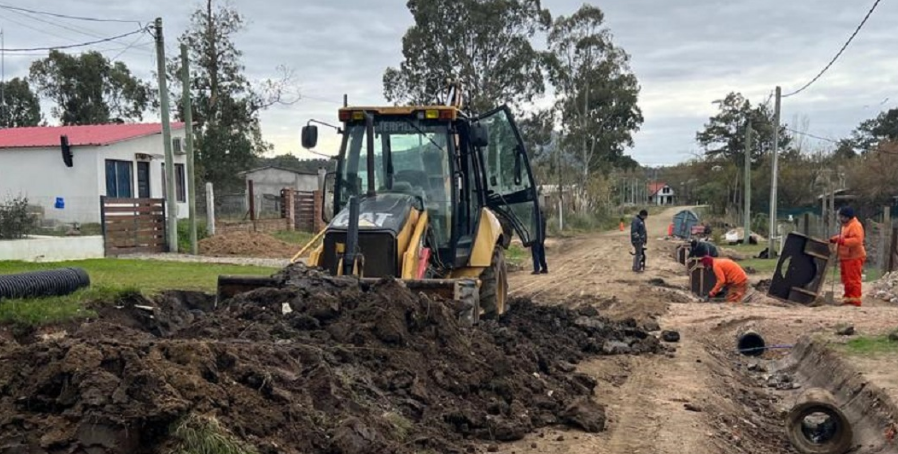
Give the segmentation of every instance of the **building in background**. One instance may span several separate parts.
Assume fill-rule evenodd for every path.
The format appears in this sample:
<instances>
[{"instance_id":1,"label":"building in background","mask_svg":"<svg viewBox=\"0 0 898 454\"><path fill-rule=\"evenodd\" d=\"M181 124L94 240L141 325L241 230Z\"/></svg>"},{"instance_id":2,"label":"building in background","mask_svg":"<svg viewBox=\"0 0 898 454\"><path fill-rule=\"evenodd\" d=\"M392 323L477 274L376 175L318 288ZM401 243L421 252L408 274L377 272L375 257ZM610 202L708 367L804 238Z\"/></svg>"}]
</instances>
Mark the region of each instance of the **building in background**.
<instances>
[{"instance_id":1,"label":"building in background","mask_svg":"<svg viewBox=\"0 0 898 454\"><path fill-rule=\"evenodd\" d=\"M100 196L123 198L165 198L164 147L161 123L147 124L114 124L71 126L10 128L0 130L0 203L7 198L21 195L27 197L30 205L38 207L43 225L50 227L59 222L100 223ZM188 217L186 165L185 132L183 123L171 123L175 171L177 218ZM61 149L61 136L66 136L72 152L72 168L65 165Z\"/></svg>"},{"instance_id":2,"label":"building in background","mask_svg":"<svg viewBox=\"0 0 898 454\"><path fill-rule=\"evenodd\" d=\"M673 205L675 202L675 194L672 188L665 183L661 182L650 182L648 186L649 199L648 200L650 204L661 205Z\"/></svg>"}]
</instances>

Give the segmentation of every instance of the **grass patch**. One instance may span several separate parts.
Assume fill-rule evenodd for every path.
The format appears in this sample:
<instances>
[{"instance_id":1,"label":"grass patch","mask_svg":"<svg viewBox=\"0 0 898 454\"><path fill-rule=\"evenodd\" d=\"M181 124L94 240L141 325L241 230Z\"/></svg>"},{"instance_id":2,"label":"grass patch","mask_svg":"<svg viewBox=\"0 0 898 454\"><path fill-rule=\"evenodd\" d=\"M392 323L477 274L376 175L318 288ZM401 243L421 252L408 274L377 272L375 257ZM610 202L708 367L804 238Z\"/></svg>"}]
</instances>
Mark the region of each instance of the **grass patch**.
<instances>
[{"instance_id":1,"label":"grass patch","mask_svg":"<svg viewBox=\"0 0 898 454\"><path fill-rule=\"evenodd\" d=\"M171 262L150 260L137 260L106 258L74 261L41 263L14 261L0 261L0 274L9 274L66 267L77 267L85 269L90 277L92 286L115 288L134 288L146 295L169 289L192 290L214 292L217 285L217 276L225 274L270 275L278 270L274 268L204 263Z\"/></svg>"},{"instance_id":2,"label":"grass patch","mask_svg":"<svg viewBox=\"0 0 898 454\"><path fill-rule=\"evenodd\" d=\"M208 418L191 415L176 423L172 431L173 435L180 440L177 447L173 450L173 454L256 454L257 452L254 448L242 442L231 434L213 417Z\"/></svg>"},{"instance_id":3,"label":"grass patch","mask_svg":"<svg viewBox=\"0 0 898 454\"><path fill-rule=\"evenodd\" d=\"M737 263L744 269L750 267L756 270L760 274L769 274L771 275L775 272L778 260L774 259L746 259Z\"/></svg>"},{"instance_id":4,"label":"grass patch","mask_svg":"<svg viewBox=\"0 0 898 454\"><path fill-rule=\"evenodd\" d=\"M521 266L531 259L531 254L529 250L517 244L510 244L508 248L505 252L505 260L508 265L517 266Z\"/></svg>"},{"instance_id":5,"label":"grass patch","mask_svg":"<svg viewBox=\"0 0 898 454\"><path fill-rule=\"evenodd\" d=\"M890 340L889 336L884 335L880 336L863 336L852 339L845 343L843 347L849 354L860 355L874 355L898 352L898 342Z\"/></svg>"},{"instance_id":6,"label":"grass patch","mask_svg":"<svg viewBox=\"0 0 898 454\"><path fill-rule=\"evenodd\" d=\"M272 236L280 240L285 242L304 246L315 237L316 234L302 231L290 231L284 230L272 233Z\"/></svg>"},{"instance_id":7,"label":"grass patch","mask_svg":"<svg viewBox=\"0 0 898 454\"><path fill-rule=\"evenodd\" d=\"M127 287L120 288L99 286L81 289L69 295L34 299L16 299L4 300L0 305L0 323L24 326L36 326L80 319L95 316L94 312L86 308L89 303L96 302L111 302L127 299L140 294L139 288Z\"/></svg>"}]
</instances>

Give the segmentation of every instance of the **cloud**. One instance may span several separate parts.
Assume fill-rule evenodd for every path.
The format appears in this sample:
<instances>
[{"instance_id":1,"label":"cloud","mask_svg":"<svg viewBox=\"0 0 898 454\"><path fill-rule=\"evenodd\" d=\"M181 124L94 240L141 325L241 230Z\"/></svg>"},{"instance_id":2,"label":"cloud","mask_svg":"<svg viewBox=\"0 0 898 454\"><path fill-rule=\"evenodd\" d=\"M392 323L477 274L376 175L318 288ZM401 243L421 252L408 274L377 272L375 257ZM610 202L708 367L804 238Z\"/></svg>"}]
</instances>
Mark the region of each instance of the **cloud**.
<instances>
[{"instance_id":1,"label":"cloud","mask_svg":"<svg viewBox=\"0 0 898 454\"><path fill-rule=\"evenodd\" d=\"M636 135L632 155L643 163L675 163L696 150L695 134L715 111L711 102L737 90L754 102L764 102L777 84L787 93L809 81L834 55L866 13L872 2L847 2L843 0L755 0L751 2L642 0L638 1L612 0L600 5L616 42L632 56L631 65L642 86L640 103L647 121ZM267 0L263 2L231 0L247 20L247 29L235 37L248 75L253 81L275 76L278 64L295 68L305 98L291 106L275 107L262 114L263 132L278 153L290 152L313 157L299 147L299 128L312 118L334 123L345 92L352 104L382 104L382 71L401 62L402 37L413 21L403 1L339 0ZM898 96L892 89L898 81L898 58L890 52L895 46L891 24L898 22L898 4L883 1L843 56L819 81L800 95L783 100L783 121L806 117L811 133L831 137L845 136L860 122L898 104ZM132 19L147 23L162 15L168 52L177 52L177 37L187 28L191 13L205 2L123 0L110 3L104 0L22 2L27 7L64 14ZM109 37L135 28L130 24L50 20L69 29L47 24L27 16L0 9L0 24L4 29L6 47L38 47L91 40L90 34ZM149 80L156 65L150 36L125 51L132 39L92 46L110 56L118 55L139 76ZM14 56L6 54L6 78L26 75L29 63L41 55ZM555 16L572 14L584 0L542 0ZM322 127L319 151L333 154L339 145L336 135ZM888 96L892 101L879 105ZM538 104L551 104L546 98Z\"/></svg>"}]
</instances>

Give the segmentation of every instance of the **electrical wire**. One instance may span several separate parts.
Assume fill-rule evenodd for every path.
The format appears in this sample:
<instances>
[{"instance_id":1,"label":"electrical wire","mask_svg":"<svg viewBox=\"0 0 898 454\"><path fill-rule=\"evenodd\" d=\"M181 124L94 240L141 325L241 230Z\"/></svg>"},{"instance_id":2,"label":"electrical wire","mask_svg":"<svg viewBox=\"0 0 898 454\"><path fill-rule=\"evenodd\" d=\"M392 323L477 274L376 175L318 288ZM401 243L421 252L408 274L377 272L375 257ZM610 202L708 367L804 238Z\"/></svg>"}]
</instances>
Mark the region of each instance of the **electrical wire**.
<instances>
[{"instance_id":1,"label":"electrical wire","mask_svg":"<svg viewBox=\"0 0 898 454\"><path fill-rule=\"evenodd\" d=\"M813 138L819 140L825 141L838 144L839 141L829 138L818 136L813 134L800 131L784 126L783 128L788 131L797 134Z\"/></svg>"},{"instance_id":2,"label":"electrical wire","mask_svg":"<svg viewBox=\"0 0 898 454\"><path fill-rule=\"evenodd\" d=\"M833 58L815 77L802 87L795 91L781 96L783 98L791 97L800 93L809 87L819 79L835 62L845 50L867 21L880 2L882 0L876 0L875 2L864 18L849 38L838 52Z\"/></svg>"},{"instance_id":3,"label":"electrical wire","mask_svg":"<svg viewBox=\"0 0 898 454\"><path fill-rule=\"evenodd\" d=\"M88 42L73 44L47 47L27 48L23 48L1 49L5 52L29 52L49 50L66 49L87 46L112 41L136 34L144 32L146 28L142 28L127 33L111 37Z\"/></svg>"},{"instance_id":4,"label":"electrical wire","mask_svg":"<svg viewBox=\"0 0 898 454\"><path fill-rule=\"evenodd\" d=\"M61 18L86 21L99 22L135 23L142 27L144 26L140 21L115 19L74 16L42 11L33 10L25 8L18 7L2 4L0 4L0 9L12 10L44 15Z\"/></svg>"},{"instance_id":5,"label":"electrical wire","mask_svg":"<svg viewBox=\"0 0 898 454\"><path fill-rule=\"evenodd\" d=\"M66 36L35 26L30 25L8 17L0 15L0 19L13 23L34 31L59 38L64 39L70 39L70 37Z\"/></svg>"},{"instance_id":6,"label":"electrical wire","mask_svg":"<svg viewBox=\"0 0 898 454\"><path fill-rule=\"evenodd\" d=\"M48 20L46 20L28 13L21 12L15 9L8 9L13 13L32 20L36 21L59 28L71 31L76 33L94 38L104 38L104 36L92 30L74 27ZM14 21L12 21L21 25L32 28L24 24ZM142 50L142 52L150 52L147 50ZM39 30L37 31L46 32L43 30ZM126 44L125 42L121 42L121 44ZM53 36L59 36L58 34Z\"/></svg>"}]
</instances>

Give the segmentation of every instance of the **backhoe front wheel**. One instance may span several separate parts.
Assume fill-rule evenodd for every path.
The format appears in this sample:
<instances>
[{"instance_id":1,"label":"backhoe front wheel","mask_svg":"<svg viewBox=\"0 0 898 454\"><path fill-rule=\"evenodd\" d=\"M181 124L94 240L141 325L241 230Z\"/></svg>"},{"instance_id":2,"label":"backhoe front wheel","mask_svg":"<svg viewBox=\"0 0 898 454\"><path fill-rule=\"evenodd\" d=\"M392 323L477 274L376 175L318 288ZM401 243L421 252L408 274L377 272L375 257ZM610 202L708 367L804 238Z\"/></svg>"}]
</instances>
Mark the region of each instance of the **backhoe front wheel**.
<instances>
[{"instance_id":1,"label":"backhoe front wheel","mask_svg":"<svg viewBox=\"0 0 898 454\"><path fill-rule=\"evenodd\" d=\"M494 318L504 314L507 308L506 304L508 295L507 269L504 255L504 248L500 245L496 245L493 254L490 267L486 268L480 275L481 284L480 295L480 304L484 312L483 317L488 318Z\"/></svg>"}]
</instances>

